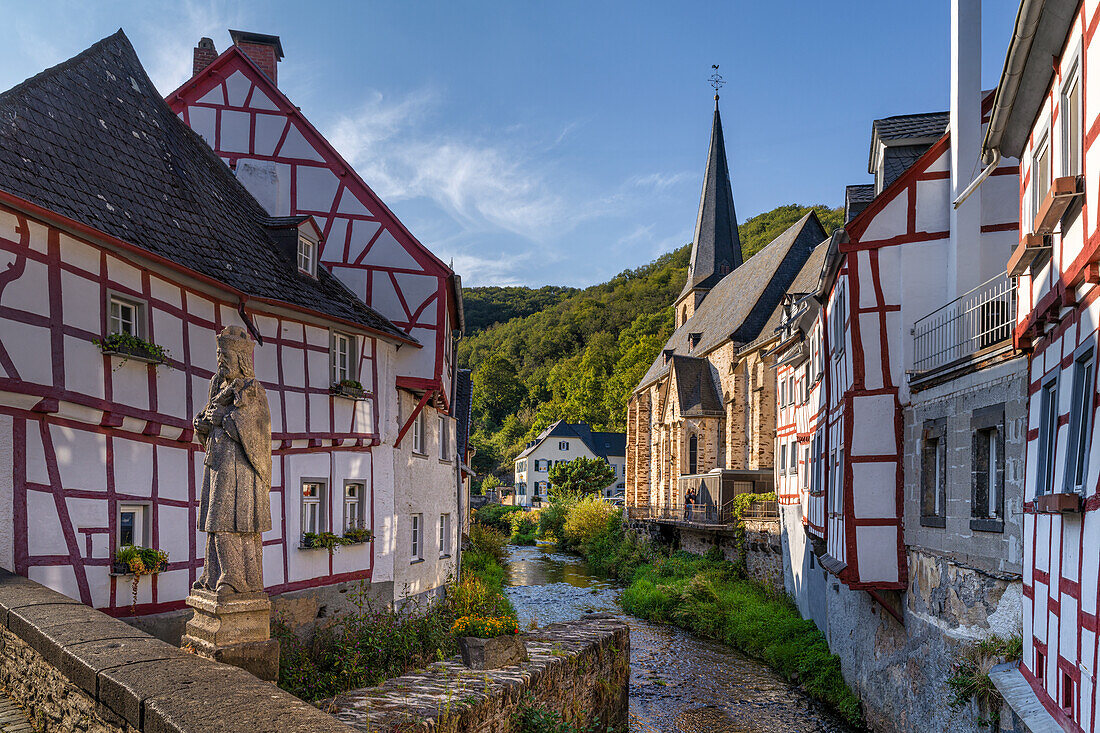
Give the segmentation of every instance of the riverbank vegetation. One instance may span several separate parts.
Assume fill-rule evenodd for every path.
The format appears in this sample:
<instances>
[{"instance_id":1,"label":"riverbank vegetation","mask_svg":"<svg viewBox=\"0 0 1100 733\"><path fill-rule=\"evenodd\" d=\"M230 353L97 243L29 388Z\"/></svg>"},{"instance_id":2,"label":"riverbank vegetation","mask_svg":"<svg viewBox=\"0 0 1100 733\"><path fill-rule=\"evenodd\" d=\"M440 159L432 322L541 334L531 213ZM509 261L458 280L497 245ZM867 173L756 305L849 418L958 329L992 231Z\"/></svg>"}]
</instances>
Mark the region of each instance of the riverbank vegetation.
<instances>
[{"instance_id":1,"label":"riverbank vegetation","mask_svg":"<svg viewBox=\"0 0 1100 733\"><path fill-rule=\"evenodd\" d=\"M368 585L363 583L348 593L353 609L307 636L300 636L282 619L273 620L272 635L281 643L279 686L304 700L314 702L351 689L372 686L457 653L457 636L475 627L516 629L516 612L502 592L504 576L503 560L508 537L496 531L475 524L470 533L470 546L462 555L462 582L449 584L443 600L424 603L410 599L401 610L374 607L369 600Z\"/></svg>"},{"instance_id":2,"label":"riverbank vegetation","mask_svg":"<svg viewBox=\"0 0 1100 733\"><path fill-rule=\"evenodd\" d=\"M723 642L767 663L788 681L798 685L854 727L862 724L861 705L841 676L839 658L829 652L827 642L813 622L801 618L795 605L786 595L770 590L745 576L743 563L728 563L717 549L703 556L671 551L639 538L623 526L622 511L597 498L561 497L539 512L544 537L557 539L560 548L580 553L592 570L619 578L627 585L620 601L625 612L654 622L671 624Z\"/></svg>"}]
</instances>

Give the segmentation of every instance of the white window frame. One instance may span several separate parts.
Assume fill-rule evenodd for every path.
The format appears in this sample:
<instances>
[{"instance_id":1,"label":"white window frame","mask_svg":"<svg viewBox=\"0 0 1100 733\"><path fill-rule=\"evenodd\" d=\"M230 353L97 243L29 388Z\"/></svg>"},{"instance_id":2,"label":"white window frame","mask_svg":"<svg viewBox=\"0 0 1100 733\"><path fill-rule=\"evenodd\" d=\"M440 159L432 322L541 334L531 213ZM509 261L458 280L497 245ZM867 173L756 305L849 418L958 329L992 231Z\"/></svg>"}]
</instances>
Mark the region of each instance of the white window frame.
<instances>
[{"instance_id":1,"label":"white window frame","mask_svg":"<svg viewBox=\"0 0 1100 733\"><path fill-rule=\"evenodd\" d=\"M1039 464L1038 479L1036 483L1036 496L1043 495L1053 492L1058 426L1058 381L1056 377L1043 383L1039 392L1040 405L1039 416Z\"/></svg>"},{"instance_id":2,"label":"white window frame","mask_svg":"<svg viewBox=\"0 0 1100 733\"><path fill-rule=\"evenodd\" d=\"M117 511L118 516L116 541L118 547L130 546L122 542L122 515L129 513L134 513L132 545L139 547L149 547L149 542L147 538L148 532L150 505L141 503L119 503Z\"/></svg>"},{"instance_id":3,"label":"white window frame","mask_svg":"<svg viewBox=\"0 0 1100 733\"><path fill-rule=\"evenodd\" d=\"M1061 138L1061 149L1062 157L1060 170L1063 176L1073 176L1080 175L1083 169L1083 146L1084 142L1082 110L1083 106L1080 67L1079 58L1074 60L1062 86L1060 102ZM1076 114L1071 116L1069 112L1069 94L1076 88ZM1072 155L1071 144L1076 140L1076 155ZM1076 122L1076 135L1071 127Z\"/></svg>"},{"instance_id":4,"label":"white window frame","mask_svg":"<svg viewBox=\"0 0 1100 733\"><path fill-rule=\"evenodd\" d=\"M1051 162L1050 158L1051 150L1049 129L1044 131L1034 149L1032 154L1031 179L1032 197L1031 195L1032 209L1031 215L1032 221L1032 230L1034 230L1039 210L1045 197L1051 186ZM1046 181L1039 182L1039 172L1040 159L1046 154Z\"/></svg>"},{"instance_id":5,"label":"white window frame","mask_svg":"<svg viewBox=\"0 0 1100 733\"><path fill-rule=\"evenodd\" d=\"M418 454L425 455L425 429L426 425L424 409L421 409L415 418L413 422L412 430L413 434L413 442L412 451Z\"/></svg>"},{"instance_id":6,"label":"white window frame","mask_svg":"<svg viewBox=\"0 0 1100 733\"><path fill-rule=\"evenodd\" d=\"M365 506L364 497L366 490L366 482L361 480L345 480L344 485L344 531L355 528L367 528L364 510ZM353 487L357 487L357 491L353 497L348 491Z\"/></svg>"},{"instance_id":7,"label":"white window frame","mask_svg":"<svg viewBox=\"0 0 1100 733\"><path fill-rule=\"evenodd\" d=\"M450 462L449 441L449 433L446 415L440 415L438 418L439 444L440 448L439 453L440 460Z\"/></svg>"},{"instance_id":8,"label":"white window frame","mask_svg":"<svg viewBox=\"0 0 1100 733\"><path fill-rule=\"evenodd\" d=\"M561 451L565 451L569 450L569 441L559 441L559 450Z\"/></svg>"},{"instance_id":9,"label":"white window frame","mask_svg":"<svg viewBox=\"0 0 1100 733\"><path fill-rule=\"evenodd\" d=\"M297 246L297 264L299 272L313 277L317 277L317 255L318 243L303 234L299 234Z\"/></svg>"},{"instance_id":10,"label":"white window frame","mask_svg":"<svg viewBox=\"0 0 1100 733\"><path fill-rule=\"evenodd\" d=\"M423 515L419 513L411 514L411 562L418 562L423 560Z\"/></svg>"},{"instance_id":11,"label":"white window frame","mask_svg":"<svg viewBox=\"0 0 1100 733\"><path fill-rule=\"evenodd\" d=\"M142 339L146 338L146 304L140 300L108 291L107 306L108 312L107 324L108 336L125 332L122 328L123 319L121 317L121 310L127 308L132 309L131 335ZM120 314L116 316L116 306Z\"/></svg>"},{"instance_id":12,"label":"white window frame","mask_svg":"<svg viewBox=\"0 0 1100 733\"><path fill-rule=\"evenodd\" d=\"M303 536L307 533L319 534L326 531L327 502L326 500L328 483L326 479L303 477L300 482L300 518L301 532ZM316 495L306 495L308 486L314 486L318 487ZM315 518L316 522L309 522L310 517Z\"/></svg>"},{"instance_id":13,"label":"white window frame","mask_svg":"<svg viewBox=\"0 0 1100 733\"><path fill-rule=\"evenodd\" d=\"M1089 457L1091 449L1095 395L1095 350L1091 342L1075 356L1073 368L1072 397L1066 457L1064 484L1064 491L1086 494Z\"/></svg>"},{"instance_id":14,"label":"white window frame","mask_svg":"<svg viewBox=\"0 0 1100 733\"><path fill-rule=\"evenodd\" d=\"M337 385L346 380L357 380L356 364L358 359L357 340L355 336L332 330L330 337L331 380L333 385ZM342 366L339 364L342 355L346 363Z\"/></svg>"},{"instance_id":15,"label":"white window frame","mask_svg":"<svg viewBox=\"0 0 1100 733\"><path fill-rule=\"evenodd\" d=\"M451 515L447 513L440 514L439 529L439 548L440 558L449 557L451 553L450 548L450 521Z\"/></svg>"},{"instance_id":16,"label":"white window frame","mask_svg":"<svg viewBox=\"0 0 1100 733\"><path fill-rule=\"evenodd\" d=\"M833 314L833 350L834 358L838 359L844 354L845 340L846 300L845 284L843 280L838 280L834 301Z\"/></svg>"}]
</instances>

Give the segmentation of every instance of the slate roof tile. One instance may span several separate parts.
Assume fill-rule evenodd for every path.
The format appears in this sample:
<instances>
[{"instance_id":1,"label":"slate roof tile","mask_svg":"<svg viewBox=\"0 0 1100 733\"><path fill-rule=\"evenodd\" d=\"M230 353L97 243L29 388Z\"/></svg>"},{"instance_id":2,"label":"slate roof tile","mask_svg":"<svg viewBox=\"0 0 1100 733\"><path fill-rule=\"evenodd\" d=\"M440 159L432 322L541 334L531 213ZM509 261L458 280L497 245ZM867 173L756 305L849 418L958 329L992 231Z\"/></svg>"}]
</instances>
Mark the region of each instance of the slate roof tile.
<instances>
[{"instance_id":1,"label":"slate roof tile","mask_svg":"<svg viewBox=\"0 0 1100 733\"><path fill-rule=\"evenodd\" d=\"M297 266L280 253L262 226L267 213L205 142L173 114L148 77L126 35L120 30L69 60L35 76L0 95L0 189L157 255L254 297L281 302L322 315L352 322L386 335L416 342L364 303L323 268L316 279L297 273Z\"/></svg>"}]
</instances>

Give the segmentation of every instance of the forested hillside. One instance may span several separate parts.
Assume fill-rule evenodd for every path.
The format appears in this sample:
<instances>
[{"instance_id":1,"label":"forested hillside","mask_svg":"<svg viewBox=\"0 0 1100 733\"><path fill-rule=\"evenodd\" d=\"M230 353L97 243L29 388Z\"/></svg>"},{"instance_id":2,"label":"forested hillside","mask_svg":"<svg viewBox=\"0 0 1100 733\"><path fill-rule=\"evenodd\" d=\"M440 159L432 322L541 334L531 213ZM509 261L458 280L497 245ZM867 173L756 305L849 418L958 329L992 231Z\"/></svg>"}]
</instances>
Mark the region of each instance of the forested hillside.
<instances>
[{"instance_id":1,"label":"forested hillside","mask_svg":"<svg viewBox=\"0 0 1100 733\"><path fill-rule=\"evenodd\" d=\"M627 399L673 330L672 303L683 287L690 255L688 244L644 266L623 272L607 282L581 290L549 286L536 289L512 287L466 288L463 293L467 317L467 335L458 345L459 365L474 369L475 468L481 473L509 474L512 461L527 441L556 419L589 422L595 430L624 431ZM786 205L748 220L739 226L743 253L747 259L813 208L827 232L842 224L842 209Z\"/></svg>"}]
</instances>

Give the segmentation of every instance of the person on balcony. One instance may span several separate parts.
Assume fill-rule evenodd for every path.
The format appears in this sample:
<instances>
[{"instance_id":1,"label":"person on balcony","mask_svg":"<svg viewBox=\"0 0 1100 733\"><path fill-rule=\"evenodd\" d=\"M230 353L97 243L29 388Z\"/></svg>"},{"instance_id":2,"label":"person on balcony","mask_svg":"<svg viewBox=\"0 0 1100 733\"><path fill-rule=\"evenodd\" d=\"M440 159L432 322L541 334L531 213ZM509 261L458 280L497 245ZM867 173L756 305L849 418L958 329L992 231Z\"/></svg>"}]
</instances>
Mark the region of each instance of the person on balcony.
<instances>
[{"instance_id":1,"label":"person on balcony","mask_svg":"<svg viewBox=\"0 0 1100 733\"><path fill-rule=\"evenodd\" d=\"M694 513L694 506L697 500L697 492L695 487L690 487L686 493L685 500L685 518L687 521L691 521Z\"/></svg>"}]
</instances>

